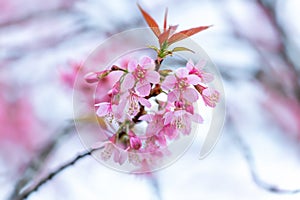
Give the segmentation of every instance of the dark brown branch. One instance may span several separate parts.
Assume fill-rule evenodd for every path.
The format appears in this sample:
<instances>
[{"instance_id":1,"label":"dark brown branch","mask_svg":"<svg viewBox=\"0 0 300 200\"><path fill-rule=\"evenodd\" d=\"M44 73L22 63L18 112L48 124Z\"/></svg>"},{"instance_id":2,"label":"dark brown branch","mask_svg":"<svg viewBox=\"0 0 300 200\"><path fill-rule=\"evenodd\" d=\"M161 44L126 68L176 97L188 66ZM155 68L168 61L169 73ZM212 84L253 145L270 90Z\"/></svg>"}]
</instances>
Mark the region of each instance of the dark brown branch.
<instances>
[{"instance_id":1,"label":"dark brown branch","mask_svg":"<svg viewBox=\"0 0 300 200\"><path fill-rule=\"evenodd\" d=\"M144 108L144 106L140 105L140 109L136 116L131 120L135 123L137 123L141 120L138 119L143 115L147 113L146 112Z\"/></svg>"},{"instance_id":2,"label":"dark brown branch","mask_svg":"<svg viewBox=\"0 0 300 200\"><path fill-rule=\"evenodd\" d=\"M94 151L104 148L102 147L99 148L91 149L79 154L73 159L60 167L54 171L50 173L40 180L37 184L30 188L26 190L22 193L16 198L13 200L21 200L25 199L34 192L36 191L43 185L47 182L54 178L57 175L67 168L73 165L78 161L85 157L91 155Z\"/></svg>"},{"instance_id":3,"label":"dark brown branch","mask_svg":"<svg viewBox=\"0 0 300 200\"><path fill-rule=\"evenodd\" d=\"M162 90L159 84L156 84L154 88L152 89L151 90L149 95L144 98L148 99L152 97L154 97L158 95L162 92ZM140 110L137 114L137 115L131 120L135 123L139 122L139 119L141 116L146 114L145 107L141 105L140 106Z\"/></svg>"},{"instance_id":4,"label":"dark brown branch","mask_svg":"<svg viewBox=\"0 0 300 200\"><path fill-rule=\"evenodd\" d=\"M70 133L74 130L74 124L73 122L69 122L69 124L54 138L45 145L34 158L28 164L26 168L25 172L23 172L24 175L19 179L15 185L14 189L9 199L15 199L19 194L23 187L29 183L35 176L40 170L45 162L45 161L57 146L61 139L62 138Z\"/></svg>"}]
</instances>

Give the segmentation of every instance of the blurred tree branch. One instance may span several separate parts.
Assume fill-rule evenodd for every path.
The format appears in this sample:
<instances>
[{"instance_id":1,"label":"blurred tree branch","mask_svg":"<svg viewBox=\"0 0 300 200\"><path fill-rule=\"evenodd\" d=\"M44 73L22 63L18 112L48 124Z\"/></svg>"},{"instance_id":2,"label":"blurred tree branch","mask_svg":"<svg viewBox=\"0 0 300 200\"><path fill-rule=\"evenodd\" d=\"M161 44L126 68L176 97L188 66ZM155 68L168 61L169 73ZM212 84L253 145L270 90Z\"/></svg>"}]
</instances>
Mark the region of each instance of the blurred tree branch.
<instances>
[{"instance_id":1,"label":"blurred tree branch","mask_svg":"<svg viewBox=\"0 0 300 200\"><path fill-rule=\"evenodd\" d=\"M12 200L20 200L25 199L34 192L38 190L40 187L60 173L67 168L74 165L76 162L87 156L89 156L95 151L103 148L103 145L102 147L88 150L83 152L79 154L73 159L66 163L62 165L56 170L50 173L40 180L39 181L37 184L32 187L31 187L20 194L16 197L11 199Z\"/></svg>"},{"instance_id":2,"label":"blurred tree branch","mask_svg":"<svg viewBox=\"0 0 300 200\"><path fill-rule=\"evenodd\" d=\"M257 171L255 164L255 160L252 152L250 148L242 138L238 132L235 127L235 123L232 117L229 116L227 122L229 130L228 133L230 133L230 136L237 146L241 152L244 158L247 163L250 173L255 184L259 187L265 190L273 193L284 194L293 194L300 193L300 188L296 189L284 189L279 186L269 183L260 178L259 174Z\"/></svg>"},{"instance_id":3,"label":"blurred tree branch","mask_svg":"<svg viewBox=\"0 0 300 200\"><path fill-rule=\"evenodd\" d=\"M24 172L23 173L24 175L17 181L9 199L13 200L17 198L24 187L32 181L44 166L45 162L53 152L61 141L62 138L68 135L75 130L74 123L70 121L66 127L57 135L50 140L47 145L44 146L38 153L34 158L34 159L29 162Z\"/></svg>"}]
</instances>

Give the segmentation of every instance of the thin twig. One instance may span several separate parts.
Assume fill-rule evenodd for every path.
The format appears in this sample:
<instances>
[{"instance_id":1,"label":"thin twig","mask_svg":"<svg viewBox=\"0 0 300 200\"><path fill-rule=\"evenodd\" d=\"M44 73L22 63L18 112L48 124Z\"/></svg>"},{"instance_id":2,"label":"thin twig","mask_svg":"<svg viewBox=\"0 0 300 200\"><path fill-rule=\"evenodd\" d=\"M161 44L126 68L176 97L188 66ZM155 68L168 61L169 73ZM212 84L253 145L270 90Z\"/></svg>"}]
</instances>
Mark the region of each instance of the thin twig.
<instances>
[{"instance_id":1,"label":"thin twig","mask_svg":"<svg viewBox=\"0 0 300 200\"><path fill-rule=\"evenodd\" d=\"M83 152L77 155L75 158L61 166L59 168L54 171L50 173L40 180L37 184L21 193L19 197L16 198L16 200L21 200L26 199L30 195L36 191L43 185L47 182L54 178L57 175L67 168L73 165L78 161L87 156L91 155L94 151L99 150L103 148L103 146L102 146L99 148L91 149Z\"/></svg>"},{"instance_id":2,"label":"thin twig","mask_svg":"<svg viewBox=\"0 0 300 200\"><path fill-rule=\"evenodd\" d=\"M232 122L230 118L229 120L228 120L231 126L231 130L229 132L235 142L243 155L244 158L247 163L249 169L253 180L256 185L261 188L269 192L280 194L293 194L300 193L300 188L298 189L284 189L278 186L271 183L265 182L267 181L262 180L258 174L255 164L255 160L252 152L248 145L247 145L239 135Z\"/></svg>"},{"instance_id":3,"label":"thin twig","mask_svg":"<svg viewBox=\"0 0 300 200\"><path fill-rule=\"evenodd\" d=\"M19 194L22 189L26 185L31 181L40 170L45 162L45 161L57 146L61 139L62 138L67 135L74 130L74 124L73 122L69 122L69 124L55 137L44 146L34 158L28 164L25 171L23 176L19 179L15 185L14 189L9 199L15 199Z\"/></svg>"},{"instance_id":4,"label":"thin twig","mask_svg":"<svg viewBox=\"0 0 300 200\"><path fill-rule=\"evenodd\" d=\"M279 53L278 51L278 56L284 61L288 69L292 72L291 74L295 76L294 79L297 80L297 75L299 77L300 73L297 69L297 63L293 62L293 61L288 53L290 43L289 39L288 34L282 25L279 20L278 14L276 10L276 6L277 1L276 0L275 5L273 1L271 4L266 2L263 0L256 0L257 3L268 17L275 30L279 36L279 42L281 47ZM300 101L300 87L299 82L295 82L294 92L297 99Z\"/></svg>"},{"instance_id":5,"label":"thin twig","mask_svg":"<svg viewBox=\"0 0 300 200\"><path fill-rule=\"evenodd\" d=\"M153 189L154 193L155 193L158 200L162 200L161 191L157 177L153 174L149 174L151 175L147 175L148 177L149 182L151 185Z\"/></svg>"}]
</instances>

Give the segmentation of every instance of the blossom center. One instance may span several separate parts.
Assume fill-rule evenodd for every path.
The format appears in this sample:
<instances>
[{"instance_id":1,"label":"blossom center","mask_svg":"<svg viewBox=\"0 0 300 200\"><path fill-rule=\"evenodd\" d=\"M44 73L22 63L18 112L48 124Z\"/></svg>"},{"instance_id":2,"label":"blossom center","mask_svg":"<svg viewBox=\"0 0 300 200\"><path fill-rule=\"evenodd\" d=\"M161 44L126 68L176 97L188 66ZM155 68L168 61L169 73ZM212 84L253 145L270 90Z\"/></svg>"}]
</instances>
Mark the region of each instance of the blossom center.
<instances>
[{"instance_id":1,"label":"blossom center","mask_svg":"<svg viewBox=\"0 0 300 200\"><path fill-rule=\"evenodd\" d=\"M219 97L218 96L215 92L214 94L212 94L210 98L212 100L210 101L217 102Z\"/></svg>"},{"instance_id":2,"label":"blossom center","mask_svg":"<svg viewBox=\"0 0 300 200\"><path fill-rule=\"evenodd\" d=\"M135 72L135 75L137 79L144 79L145 78L146 70L142 68L139 66L138 66Z\"/></svg>"},{"instance_id":3,"label":"blossom center","mask_svg":"<svg viewBox=\"0 0 300 200\"><path fill-rule=\"evenodd\" d=\"M187 80L186 78L181 78L183 79L179 79L178 84L178 88L181 89L186 89L184 88L188 87L189 83L188 85Z\"/></svg>"},{"instance_id":4,"label":"blossom center","mask_svg":"<svg viewBox=\"0 0 300 200\"><path fill-rule=\"evenodd\" d=\"M180 129L184 128L184 123L183 123L181 118L176 118L174 124L177 129Z\"/></svg>"},{"instance_id":5,"label":"blossom center","mask_svg":"<svg viewBox=\"0 0 300 200\"><path fill-rule=\"evenodd\" d=\"M138 101L133 97L135 96L131 96L130 98L129 111L128 110L129 115L133 115L138 111L139 107Z\"/></svg>"}]
</instances>

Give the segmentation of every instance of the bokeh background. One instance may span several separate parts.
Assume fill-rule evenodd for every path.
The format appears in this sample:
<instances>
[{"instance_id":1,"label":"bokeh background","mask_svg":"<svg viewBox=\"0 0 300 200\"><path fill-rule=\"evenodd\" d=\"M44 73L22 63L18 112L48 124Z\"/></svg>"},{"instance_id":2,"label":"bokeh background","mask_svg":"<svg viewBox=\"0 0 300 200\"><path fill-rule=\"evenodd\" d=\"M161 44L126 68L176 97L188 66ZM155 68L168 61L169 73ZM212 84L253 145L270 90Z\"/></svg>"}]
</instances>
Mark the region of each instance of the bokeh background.
<instances>
[{"instance_id":1,"label":"bokeh background","mask_svg":"<svg viewBox=\"0 0 300 200\"><path fill-rule=\"evenodd\" d=\"M192 37L207 53L221 72L226 96L226 120L221 137L213 152L203 160L198 159L200 147L196 140L184 156L173 165L148 177L124 174L116 172L101 165L90 157L85 158L61 173L30 196L29 200L64 199L141 199L146 200L161 199L165 200L184 199L194 200L205 199L248 199L291 200L300 198L300 194L291 194L300 187L300 156L299 152L300 126L300 37L299 12L300 2L296 0L178 0L152 1L140 0L139 3L158 21L162 23L165 6L169 8L169 24L180 24L179 30L197 26L214 24L212 28ZM54 0L50 1L26 0L0 0L0 199L14 199L21 189L34 183L46 174L55 169L84 150L72 124L72 87L74 75L78 66L96 46L115 33L134 28L147 26L133 0Z\"/></svg>"}]
</instances>

